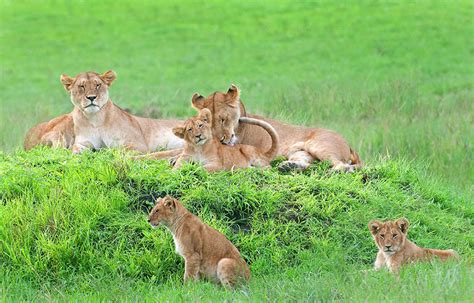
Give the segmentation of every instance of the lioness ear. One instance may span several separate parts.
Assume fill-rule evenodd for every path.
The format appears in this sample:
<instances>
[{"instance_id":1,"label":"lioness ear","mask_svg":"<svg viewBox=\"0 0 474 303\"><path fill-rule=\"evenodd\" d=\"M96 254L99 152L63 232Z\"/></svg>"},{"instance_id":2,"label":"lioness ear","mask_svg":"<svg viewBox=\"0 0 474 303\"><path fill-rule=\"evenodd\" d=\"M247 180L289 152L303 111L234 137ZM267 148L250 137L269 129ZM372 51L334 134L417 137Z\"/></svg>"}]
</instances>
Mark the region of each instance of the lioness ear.
<instances>
[{"instance_id":1,"label":"lioness ear","mask_svg":"<svg viewBox=\"0 0 474 303\"><path fill-rule=\"evenodd\" d=\"M371 221L370 221L368 225L370 231L373 235L377 234L380 229L382 225L383 224L379 221L375 220Z\"/></svg>"},{"instance_id":2,"label":"lioness ear","mask_svg":"<svg viewBox=\"0 0 474 303\"><path fill-rule=\"evenodd\" d=\"M72 87L73 81L74 83L75 78L70 77L64 74L63 73L60 77L60 80L66 90L66 91L70 91Z\"/></svg>"},{"instance_id":3,"label":"lioness ear","mask_svg":"<svg viewBox=\"0 0 474 303\"><path fill-rule=\"evenodd\" d=\"M100 78L108 85L106 86L110 86L112 83L116 78L116 73L114 71L110 70L101 75Z\"/></svg>"},{"instance_id":4,"label":"lioness ear","mask_svg":"<svg viewBox=\"0 0 474 303\"><path fill-rule=\"evenodd\" d=\"M409 226L409 221L405 218L401 218L396 221L396 224L404 234L406 234L408 230Z\"/></svg>"},{"instance_id":5,"label":"lioness ear","mask_svg":"<svg viewBox=\"0 0 474 303\"><path fill-rule=\"evenodd\" d=\"M172 129L173 134L178 137L182 139L184 139L184 131L185 133L184 127L176 127Z\"/></svg>"},{"instance_id":6,"label":"lioness ear","mask_svg":"<svg viewBox=\"0 0 474 303\"><path fill-rule=\"evenodd\" d=\"M193 94L192 99L192 107L198 110L204 108L204 102L205 98L197 92Z\"/></svg>"},{"instance_id":7,"label":"lioness ear","mask_svg":"<svg viewBox=\"0 0 474 303\"><path fill-rule=\"evenodd\" d=\"M230 98L231 99L227 99L227 102L230 103L238 103L240 98L240 90L233 84L231 84L231 86L228 91L227 94Z\"/></svg>"}]
</instances>

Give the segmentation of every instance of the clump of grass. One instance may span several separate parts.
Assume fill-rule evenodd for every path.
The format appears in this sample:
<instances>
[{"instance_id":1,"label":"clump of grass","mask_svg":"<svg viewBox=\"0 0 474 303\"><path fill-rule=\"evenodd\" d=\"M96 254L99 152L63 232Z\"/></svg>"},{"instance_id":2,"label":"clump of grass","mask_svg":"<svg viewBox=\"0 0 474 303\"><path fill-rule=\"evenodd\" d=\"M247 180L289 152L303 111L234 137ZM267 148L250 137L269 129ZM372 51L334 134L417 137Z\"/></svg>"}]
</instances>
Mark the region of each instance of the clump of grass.
<instances>
[{"instance_id":1,"label":"clump of grass","mask_svg":"<svg viewBox=\"0 0 474 303\"><path fill-rule=\"evenodd\" d=\"M326 163L315 164L305 173L280 174L275 168L267 170L251 169L209 174L197 165L188 165L177 171L172 171L165 161L131 162L122 151L110 150L73 156L68 151L38 148L29 153L21 152L12 155L0 154L0 196L1 200L0 215L0 261L2 271L29 281L38 287L46 285L74 284L85 277L94 281L100 281L106 277L134 283L151 283L157 285L178 283L183 273L182 259L175 253L171 236L164 228L152 230L144 218L156 198L168 194L180 198L188 209L225 234L239 248L255 276L263 277L308 264L317 264L314 273L337 271L341 268L370 268L376 251L366 227L368 221L375 218L384 219L405 216L411 220L410 238L422 246L445 248L454 248L470 260L473 246L472 225L472 209L462 196L454 195L423 180L421 172L405 161L387 161L351 174L334 173Z\"/></svg>"}]
</instances>

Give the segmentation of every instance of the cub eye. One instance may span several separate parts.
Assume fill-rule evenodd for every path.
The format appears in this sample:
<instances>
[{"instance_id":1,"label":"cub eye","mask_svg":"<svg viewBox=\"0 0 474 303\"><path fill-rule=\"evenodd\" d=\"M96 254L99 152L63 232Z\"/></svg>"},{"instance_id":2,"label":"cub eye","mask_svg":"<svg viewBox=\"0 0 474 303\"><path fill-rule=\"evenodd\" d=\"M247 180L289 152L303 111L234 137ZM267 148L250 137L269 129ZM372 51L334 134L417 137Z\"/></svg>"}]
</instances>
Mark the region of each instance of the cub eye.
<instances>
[{"instance_id":1,"label":"cub eye","mask_svg":"<svg viewBox=\"0 0 474 303\"><path fill-rule=\"evenodd\" d=\"M396 234L393 234L392 237L395 238L399 235Z\"/></svg>"},{"instance_id":2,"label":"cub eye","mask_svg":"<svg viewBox=\"0 0 474 303\"><path fill-rule=\"evenodd\" d=\"M203 124L199 124L198 127L201 128L203 127Z\"/></svg>"},{"instance_id":3,"label":"cub eye","mask_svg":"<svg viewBox=\"0 0 474 303\"><path fill-rule=\"evenodd\" d=\"M99 89L101 86L101 84L96 84L96 89Z\"/></svg>"},{"instance_id":4,"label":"cub eye","mask_svg":"<svg viewBox=\"0 0 474 303\"><path fill-rule=\"evenodd\" d=\"M192 128L190 128L189 127L188 132L192 132Z\"/></svg>"},{"instance_id":5,"label":"cub eye","mask_svg":"<svg viewBox=\"0 0 474 303\"><path fill-rule=\"evenodd\" d=\"M222 119L220 121L223 125L225 121L225 119Z\"/></svg>"},{"instance_id":6,"label":"cub eye","mask_svg":"<svg viewBox=\"0 0 474 303\"><path fill-rule=\"evenodd\" d=\"M383 240L384 238L384 234L380 234L380 236Z\"/></svg>"},{"instance_id":7,"label":"cub eye","mask_svg":"<svg viewBox=\"0 0 474 303\"><path fill-rule=\"evenodd\" d=\"M83 85L79 85L80 88L83 89L86 87Z\"/></svg>"}]
</instances>

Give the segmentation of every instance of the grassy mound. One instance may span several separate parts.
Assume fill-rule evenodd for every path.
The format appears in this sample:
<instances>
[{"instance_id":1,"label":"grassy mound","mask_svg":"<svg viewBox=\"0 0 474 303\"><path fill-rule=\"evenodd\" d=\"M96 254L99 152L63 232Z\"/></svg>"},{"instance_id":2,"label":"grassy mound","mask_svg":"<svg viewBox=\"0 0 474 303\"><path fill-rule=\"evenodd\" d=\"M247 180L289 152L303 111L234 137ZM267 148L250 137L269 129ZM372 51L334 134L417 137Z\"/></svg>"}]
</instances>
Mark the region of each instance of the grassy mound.
<instances>
[{"instance_id":1,"label":"grassy mound","mask_svg":"<svg viewBox=\"0 0 474 303\"><path fill-rule=\"evenodd\" d=\"M190 165L173 172L165 161L131 162L122 151L104 151L73 156L68 151L39 148L29 153L0 154L0 269L3 275L3 284L15 280L19 288L24 284L38 289L65 288L82 283L89 290L106 280L156 286L179 285L184 268L182 259L175 253L171 235L164 227L154 230L146 223L147 211L153 206L154 198L169 194L179 198L189 210L201 217L203 221L224 233L238 248L249 263L256 281L293 269L303 268L315 275L343 270L357 271L370 268L375 256L376 249L367 229L367 222L373 218L386 219L405 216L411 221L410 238L422 246L455 249L470 263L474 241L472 230L473 209L469 201L424 180L417 169L402 161L388 161L352 174L333 173L325 163L314 165L305 173L281 174L276 169L266 170L252 169L209 174L198 166ZM327 298L341 298L329 293Z\"/></svg>"}]
</instances>

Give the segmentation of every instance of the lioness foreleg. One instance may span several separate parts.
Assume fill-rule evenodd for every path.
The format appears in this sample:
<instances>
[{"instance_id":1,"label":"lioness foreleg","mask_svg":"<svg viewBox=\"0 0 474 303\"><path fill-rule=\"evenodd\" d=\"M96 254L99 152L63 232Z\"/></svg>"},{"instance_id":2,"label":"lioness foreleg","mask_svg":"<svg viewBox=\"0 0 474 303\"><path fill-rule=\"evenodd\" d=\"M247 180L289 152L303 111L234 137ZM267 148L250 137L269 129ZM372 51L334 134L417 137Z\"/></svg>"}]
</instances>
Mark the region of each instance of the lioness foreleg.
<instances>
[{"instance_id":1,"label":"lioness foreleg","mask_svg":"<svg viewBox=\"0 0 474 303\"><path fill-rule=\"evenodd\" d=\"M72 152L75 154L81 153L85 150L90 149L94 149L94 145L90 142L88 141L84 141L80 143L74 143L74 145L72 147Z\"/></svg>"}]
</instances>

